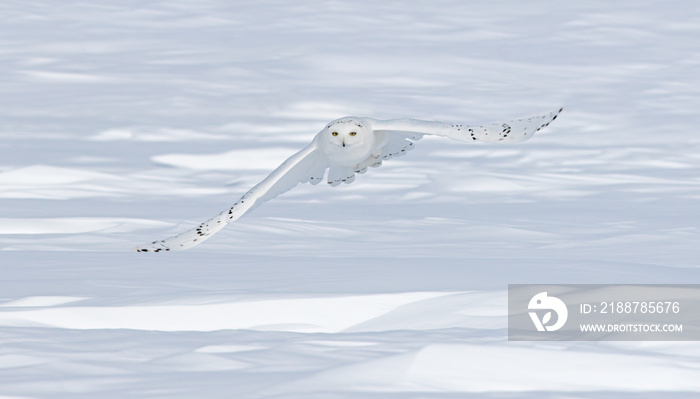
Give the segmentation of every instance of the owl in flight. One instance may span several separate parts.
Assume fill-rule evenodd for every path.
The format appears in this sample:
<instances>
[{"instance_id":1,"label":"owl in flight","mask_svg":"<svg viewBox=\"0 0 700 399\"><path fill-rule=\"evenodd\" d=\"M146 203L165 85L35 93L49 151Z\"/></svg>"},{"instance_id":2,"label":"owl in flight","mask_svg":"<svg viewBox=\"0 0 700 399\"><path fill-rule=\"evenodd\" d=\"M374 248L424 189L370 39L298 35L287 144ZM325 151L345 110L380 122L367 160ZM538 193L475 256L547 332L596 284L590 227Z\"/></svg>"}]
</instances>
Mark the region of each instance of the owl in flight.
<instances>
[{"instance_id":1,"label":"owl in flight","mask_svg":"<svg viewBox=\"0 0 700 399\"><path fill-rule=\"evenodd\" d=\"M526 118L506 122L472 126L463 124L406 119L380 120L364 117L344 117L330 122L317 134L309 145L287 159L267 177L251 189L229 208L213 218L184 233L137 247L137 252L156 252L188 249L204 241L233 221L238 219L259 205L291 189L299 183L317 184L324 180L332 186L353 182L356 173L365 173L369 167L379 167L385 160L403 155L414 147L414 142L426 135L444 136L459 141L505 142L512 143L525 141L558 117L562 109L541 116Z\"/></svg>"}]
</instances>

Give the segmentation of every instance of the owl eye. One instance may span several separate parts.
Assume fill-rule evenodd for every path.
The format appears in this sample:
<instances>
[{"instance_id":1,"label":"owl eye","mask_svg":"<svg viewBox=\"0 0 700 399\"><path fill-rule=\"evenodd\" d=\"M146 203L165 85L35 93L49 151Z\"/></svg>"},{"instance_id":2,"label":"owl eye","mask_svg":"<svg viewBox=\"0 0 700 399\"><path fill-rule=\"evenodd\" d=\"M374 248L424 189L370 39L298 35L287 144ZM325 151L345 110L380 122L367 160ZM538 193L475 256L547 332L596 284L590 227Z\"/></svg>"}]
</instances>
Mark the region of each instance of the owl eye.
<instances>
[{"instance_id":1,"label":"owl eye","mask_svg":"<svg viewBox=\"0 0 700 399\"><path fill-rule=\"evenodd\" d=\"M350 132L349 135L352 136L356 136L357 133L355 132Z\"/></svg>"},{"instance_id":2,"label":"owl eye","mask_svg":"<svg viewBox=\"0 0 700 399\"><path fill-rule=\"evenodd\" d=\"M332 132L333 137L334 136L338 136L338 132Z\"/></svg>"}]
</instances>

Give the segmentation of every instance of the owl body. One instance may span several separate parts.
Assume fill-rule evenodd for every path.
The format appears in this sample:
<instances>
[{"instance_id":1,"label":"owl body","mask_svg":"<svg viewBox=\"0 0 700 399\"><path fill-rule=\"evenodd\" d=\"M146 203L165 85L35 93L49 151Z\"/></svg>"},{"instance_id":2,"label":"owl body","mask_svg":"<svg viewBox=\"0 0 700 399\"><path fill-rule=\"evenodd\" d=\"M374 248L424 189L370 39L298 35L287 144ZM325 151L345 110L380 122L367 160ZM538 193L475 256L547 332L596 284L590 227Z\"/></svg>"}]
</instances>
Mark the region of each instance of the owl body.
<instances>
[{"instance_id":1,"label":"owl body","mask_svg":"<svg viewBox=\"0 0 700 399\"><path fill-rule=\"evenodd\" d=\"M204 241L220 230L227 224L238 219L263 203L291 189L299 183L319 184L322 180L333 186L353 182L356 174L363 173L370 167L378 167L385 160L404 155L425 135L441 136L464 142L507 143L518 143L526 140L556 119L561 109L544 115L481 125L475 125L406 119L382 120L358 117L344 117L330 122L316 135L312 142L285 161L268 176L242 196L233 206L186 232L163 240L155 241L136 248L140 252L156 252L188 249Z\"/></svg>"}]
</instances>

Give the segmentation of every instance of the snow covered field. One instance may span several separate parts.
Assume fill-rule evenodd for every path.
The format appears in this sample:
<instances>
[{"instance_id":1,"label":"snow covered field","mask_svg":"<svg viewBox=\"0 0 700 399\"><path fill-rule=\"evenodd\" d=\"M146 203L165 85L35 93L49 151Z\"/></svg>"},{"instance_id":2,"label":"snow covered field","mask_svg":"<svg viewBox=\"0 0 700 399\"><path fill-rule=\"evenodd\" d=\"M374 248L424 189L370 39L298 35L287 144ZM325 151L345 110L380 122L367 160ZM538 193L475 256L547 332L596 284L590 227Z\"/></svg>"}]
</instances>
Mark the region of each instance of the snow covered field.
<instances>
[{"instance_id":1,"label":"snow covered field","mask_svg":"<svg viewBox=\"0 0 700 399\"><path fill-rule=\"evenodd\" d=\"M406 1L229 2L212 0L63 2L4 0L0 5L0 392L0 398L681 398L700 396L700 342L507 342L507 284L511 283L700 283L700 7L696 2L628 1ZM135 245L181 232L221 211L314 136L330 120L347 115L481 123L548 112L561 106L566 109L555 122L526 143L508 146L469 144L426 136L407 157L392 160L339 188L303 185L267 203L189 252L136 254Z\"/></svg>"}]
</instances>

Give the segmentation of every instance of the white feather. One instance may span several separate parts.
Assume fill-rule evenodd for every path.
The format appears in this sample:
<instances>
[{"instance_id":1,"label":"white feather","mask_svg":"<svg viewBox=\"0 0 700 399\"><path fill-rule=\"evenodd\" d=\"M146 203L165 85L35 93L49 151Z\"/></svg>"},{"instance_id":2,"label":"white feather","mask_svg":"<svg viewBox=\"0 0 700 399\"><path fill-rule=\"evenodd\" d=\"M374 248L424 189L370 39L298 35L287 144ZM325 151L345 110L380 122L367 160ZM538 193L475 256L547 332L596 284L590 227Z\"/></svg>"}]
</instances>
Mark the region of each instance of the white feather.
<instances>
[{"instance_id":1,"label":"white feather","mask_svg":"<svg viewBox=\"0 0 700 399\"><path fill-rule=\"evenodd\" d=\"M193 229L181 234L163 240L155 241L137 248L138 252L155 252L187 249L199 244L207 239L231 222L236 220L263 203L289 190L301 182L315 181L319 175L319 165L328 163L324 158L323 154L317 150L316 142L312 142L312 144L293 155L285 161L267 177L251 189L232 206L215 217L203 222ZM324 177L322 170L319 181Z\"/></svg>"},{"instance_id":2,"label":"white feather","mask_svg":"<svg viewBox=\"0 0 700 399\"><path fill-rule=\"evenodd\" d=\"M404 155L414 147L414 142L426 134L442 136L461 141L506 142L521 142L529 138L556 118L562 109L545 115L503 122L472 126L464 124L426 121L410 119L378 120L370 118L346 117L333 121L317 134L312 143L286 160L268 176L250 190L232 206L213 218L184 233L137 247L138 252L156 252L188 249L204 241L233 221L241 217L263 203L289 190L299 183L319 184L326 175L327 183L333 186L353 182L357 173L365 173L368 167L379 167L385 160Z\"/></svg>"},{"instance_id":3,"label":"white feather","mask_svg":"<svg viewBox=\"0 0 700 399\"><path fill-rule=\"evenodd\" d=\"M493 143L500 142L518 143L528 139L555 119L563 109L557 110L544 115L502 122L479 125L470 125L459 123L449 123L406 119L382 120L369 119L375 132L382 131L397 132L395 131L421 133L442 136L461 141L479 141Z\"/></svg>"}]
</instances>

